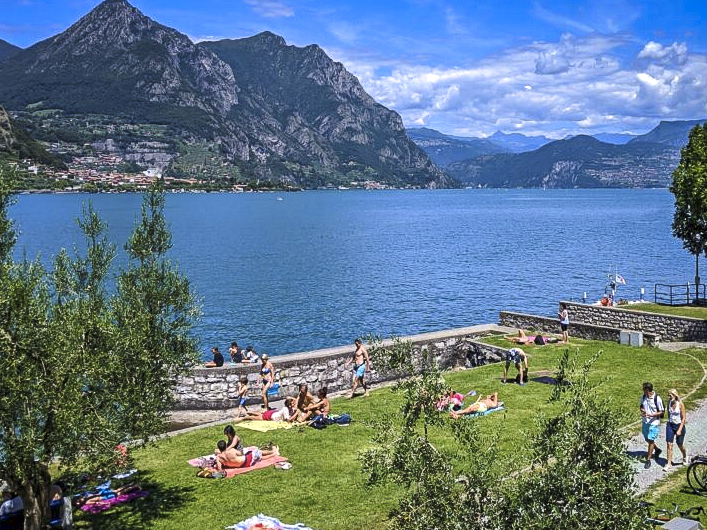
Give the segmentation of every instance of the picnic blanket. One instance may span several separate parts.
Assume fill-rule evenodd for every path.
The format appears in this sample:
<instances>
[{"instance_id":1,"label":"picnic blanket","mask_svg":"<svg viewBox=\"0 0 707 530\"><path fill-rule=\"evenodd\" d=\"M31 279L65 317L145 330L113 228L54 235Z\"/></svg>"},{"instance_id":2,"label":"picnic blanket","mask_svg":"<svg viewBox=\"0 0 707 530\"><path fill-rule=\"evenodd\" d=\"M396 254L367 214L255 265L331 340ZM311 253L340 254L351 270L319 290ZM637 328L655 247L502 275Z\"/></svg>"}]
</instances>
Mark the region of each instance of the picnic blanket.
<instances>
[{"instance_id":1,"label":"picnic blanket","mask_svg":"<svg viewBox=\"0 0 707 530\"><path fill-rule=\"evenodd\" d=\"M256 528L266 530L313 530L310 528L305 526L300 523L293 525L284 524L275 518L259 514L234 525L225 527L226 529L241 530L249 530L252 528Z\"/></svg>"},{"instance_id":2,"label":"picnic blanket","mask_svg":"<svg viewBox=\"0 0 707 530\"><path fill-rule=\"evenodd\" d=\"M222 471L227 479L236 475L252 471L257 469L261 469L289 460L285 457L281 456L276 456L263 461L263 459L248 467L242 468L224 468ZM215 469L215 455L208 455L206 456L200 457L188 460L189 464L194 467L205 468L211 468Z\"/></svg>"},{"instance_id":3,"label":"picnic blanket","mask_svg":"<svg viewBox=\"0 0 707 530\"><path fill-rule=\"evenodd\" d=\"M288 429L293 427L292 423L285 421L257 420L247 420L238 423L238 426L244 428L261 432L265 432L281 428Z\"/></svg>"},{"instance_id":4,"label":"picnic blanket","mask_svg":"<svg viewBox=\"0 0 707 530\"><path fill-rule=\"evenodd\" d=\"M478 417L487 415L497 411L504 410L504 406L502 402L498 407L492 408L487 410L483 412L475 412L469 413L464 415L464 417Z\"/></svg>"},{"instance_id":5,"label":"picnic blanket","mask_svg":"<svg viewBox=\"0 0 707 530\"><path fill-rule=\"evenodd\" d=\"M102 512L116 505L126 503L138 498L142 498L148 496L150 492L143 490L139 490L103 499L97 502L84 504L80 506L80 509L85 512L94 514Z\"/></svg>"}]
</instances>

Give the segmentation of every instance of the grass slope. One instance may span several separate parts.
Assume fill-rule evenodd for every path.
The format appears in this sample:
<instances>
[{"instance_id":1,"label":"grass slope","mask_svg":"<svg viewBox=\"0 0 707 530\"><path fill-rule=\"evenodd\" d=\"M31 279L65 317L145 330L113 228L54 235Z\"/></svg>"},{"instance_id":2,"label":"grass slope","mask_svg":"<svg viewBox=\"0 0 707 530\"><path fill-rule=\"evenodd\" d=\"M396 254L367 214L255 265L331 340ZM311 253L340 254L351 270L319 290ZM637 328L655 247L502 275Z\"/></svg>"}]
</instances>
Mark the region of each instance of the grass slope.
<instances>
[{"instance_id":1,"label":"grass slope","mask_svg":"<svg viewBox=\"0 0 707 530\"><path fill-rule=\"evenodd\" d=\"M395 412L401 401L390 387L375 390L369 398L333 398L333 413L349 412L354 420L350 427L331 426L321 431L306 427L260 433L236 428L246 445L259 445L270 441L280 446L281 453L292 461L293 469L286 471L269 468L223 480L200 479L195 476L196 470L186 464L187 459L211 453L217 440L222 438L223 425L208 427L159 441L155 447L139 451L135 456L140 473L137 480L152 494L148 497L99 515L76 514L76 529L113 529L136 528L187 530L224 528L261 512L289 524L300 522L317 530L384 529L388 512L395 506L400 490L395 486L366 488L358 460L358 453L369 446L373 434L367 422L383 412ZM552 375L564 345L523 348L530 354L530 382L525 386L501 383L502 365L498 364L446 374L447 381L457 390L487 394L497 390L508 410L485 417L458 421L475 421L485 434L499 438L499 450L509 457L509 472L527 465L529 456L522 448L538 414L552 414L556 409L547 402L551 385L533 380L541 376ZM617 344L577 340L568 347L585 360L600 349L604 354L595 365L590 378L606 381L597 392L610 395L618 410L622 411L632 432L639 430L637 405L643 381L652 381L663 397L672 386L685 394L695 389L703 375L702 363L707 364L707 351L693 349L690 356L649 348L629 348ZM451 448L452 438L445 429L429 432L437 448ZM511 344L499 337L488 340L509 348ZM701 389L692 398L704 397Z\"/></svg>"}]
</instances>

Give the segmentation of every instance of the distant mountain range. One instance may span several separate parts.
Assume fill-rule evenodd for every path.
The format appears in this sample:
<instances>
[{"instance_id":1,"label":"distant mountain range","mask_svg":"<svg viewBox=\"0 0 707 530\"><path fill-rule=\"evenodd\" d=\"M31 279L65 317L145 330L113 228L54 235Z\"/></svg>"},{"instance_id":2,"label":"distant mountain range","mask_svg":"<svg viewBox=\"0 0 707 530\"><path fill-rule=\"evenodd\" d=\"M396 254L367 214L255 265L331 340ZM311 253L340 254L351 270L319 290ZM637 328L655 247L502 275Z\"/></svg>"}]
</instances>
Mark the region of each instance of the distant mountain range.
<instances>
[{"instance_id":1,"label":"distant mountain range","mask_svg":"<svg viewBox=\"0 0 707 530\"><path fill-rule=\"evenodd\" d=\"M409 129L409 136L428 153L433 160L466 186L497 187L664 187L669 185L673 171L679 162L680 150L687 142L689 131L706 120L663 122L644 135L597 135L612 142L602 141L596 137L582 135L554 141L544 137L526 137L520 134L507 135L497 133L485 139L448 136L430 129ZM531 146L541 144L536 149ZM517 151L526 148L525 152Z\"/></svg>"},{"instance_id":2,"label":"distant mountain range","mask_svg":"<svg viewBox=\"0 0 707 530\"><path fill-rule=\"evenodd\" d=\"M22 50L9 45L0 47L0 102L8 111L23 113L28 123L40 113L76 118L73 124L82 122L81 116L103 115L103 123L111 122L111 115L122 124L155 124L166 126L158 143L170 151L165 158L176 164L185 152L198 148L217 154L243 178L257 178L312 187L328 183L369 179L400 186L449 187L457 184L434 164L425 152L407 137L400 115L375 102L343 66L331 60L318 46L294 47L272 33L262 33L251 38L194 44L187 36L151 20L124 0L106 0L62 33ZM117 135L107 143L121 153L135 148ZM67 131L59 131L56 137L67 138ZM86 136L86 129L71 133L81 135Z\"/></svg>"}]
</instances>

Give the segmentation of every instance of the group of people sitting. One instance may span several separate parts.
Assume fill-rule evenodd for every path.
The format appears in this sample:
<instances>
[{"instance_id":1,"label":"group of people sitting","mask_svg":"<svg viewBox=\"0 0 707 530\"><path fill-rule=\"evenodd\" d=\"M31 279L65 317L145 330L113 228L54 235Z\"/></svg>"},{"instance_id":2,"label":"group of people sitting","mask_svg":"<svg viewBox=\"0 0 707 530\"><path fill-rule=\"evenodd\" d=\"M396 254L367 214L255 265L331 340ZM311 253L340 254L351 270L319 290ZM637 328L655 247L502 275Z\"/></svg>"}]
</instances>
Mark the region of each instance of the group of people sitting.
<instances>
[{"instance_id":1,"label":"group of people sitting","mask_svg":"<svg viewBox=\"0 0 707 530\"><path fill-rule=\"evenodd\" d=\"M319 388L316 400L309 391L307 383L301 383L299 387L299 391L296 397L287 397L279 410L269 408L262 412L248 412L235 418L234 422L236 423L248 420L283 421L295 423L307 423L320 416L326 417L330 414L331 405L327 395L328 391L326 387ZM224 430L227 440L219 441L215 452L218 470L224 467L248 467L259 461L268 459L279 455L279 449L276 445L268 449L262 449L255 447L248 447L244 449L241 439L236 433L233 425L227 425Z\"/></svg>"},{"instance_id":2,"label":"group of people sitting","mask_svg":"<svg viewBox=\"0 0 707 530\"><path fill-rule=\"evenodd\" d=\"M235 364L246 363L253 363L258 362L260 358L252 346L247 346L245 350L244 350L238 346L237 342L233 341L229 348L230 361ZM211 350L213 357L213 361L206 362L204 366L208 368L221 367L225 364L225 358L216 345Z\"/></svg>"}]
</instances>

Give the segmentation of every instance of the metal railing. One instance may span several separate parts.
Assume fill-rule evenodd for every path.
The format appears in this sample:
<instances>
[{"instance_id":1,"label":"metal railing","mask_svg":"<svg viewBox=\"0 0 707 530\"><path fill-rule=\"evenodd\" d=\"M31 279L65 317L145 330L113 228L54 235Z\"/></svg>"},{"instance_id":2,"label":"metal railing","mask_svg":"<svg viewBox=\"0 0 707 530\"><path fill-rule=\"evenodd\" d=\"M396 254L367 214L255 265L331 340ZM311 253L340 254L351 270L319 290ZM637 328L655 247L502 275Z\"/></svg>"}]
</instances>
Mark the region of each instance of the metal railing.
<instances>
[{"instance_id":1,"label":"metal railing","mask_svg":"<svg viewBox=\"0 0 707 530\"><path fill-rule=\"evenodd\" d=\"M705 284L693 284L687 283L685 284L670 285L664 284L655 284L654 289L654 299L655 303L665 305L707 305L707 299L705 295Z\"/></svg>"}]
</instances>

